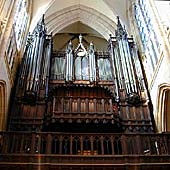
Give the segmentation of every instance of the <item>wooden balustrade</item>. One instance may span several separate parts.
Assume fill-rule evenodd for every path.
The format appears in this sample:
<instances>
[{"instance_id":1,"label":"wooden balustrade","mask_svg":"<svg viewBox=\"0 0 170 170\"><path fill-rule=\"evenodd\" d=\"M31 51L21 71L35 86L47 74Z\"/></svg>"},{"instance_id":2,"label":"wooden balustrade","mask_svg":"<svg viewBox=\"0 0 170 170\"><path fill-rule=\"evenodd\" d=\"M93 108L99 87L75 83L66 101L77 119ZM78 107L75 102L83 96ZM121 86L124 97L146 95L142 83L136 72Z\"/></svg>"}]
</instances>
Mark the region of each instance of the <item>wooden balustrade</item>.
<instances>
[{"instance_id":1,"label":"wooden balustrade","mask_svg":"<svg viewBox=\"0 0 170 170\"><path fill-rule=\"evenodd\" d=\"M44 133L10 132L0 132L0 153L5 154L13 154L11 153L20 154L47 154L70 155L103 155L170 155L170 135L168 134L108 134L80 134L72 133L74 134L62 133Z\"/></svg>"},{"instance_id":2,"label":"wooden balustrade","mask_svg":"<svg viewBox=\"0 0 170 170\"><path fill-rule=\"evenodd\" d=\"M76 113L76 112L78 113L82 112L91 113L97 112L98 113L113 113L114 111L112 107L112 99L108 98L92 98L94 99L86 98L82 98L64 97L53 97L52 108L53 108L52 111L54 113L68 113L66 112L73 113L71 112Z\"/></svg>"},{"instance_id":3,"label":"wooden balustrade","mask_svg":"<svg viewBox=\"0 0 170 170\"><path fill-rule=\"evenodd\" d=\"M119 122L121 121L118 115L118 109L115 109L111 98L97 98L79 97L53 97L53 101L51 103L51 110L50 112L52 113L50 118L60 121L60 119L65 120L69 122L74 120L75 121L79 119L81 119L86 122L93 121L91 122L100 121L104 122L108 121L112 122L112 120L116 120L114 121Z\"/></svg>"}]
</instances>

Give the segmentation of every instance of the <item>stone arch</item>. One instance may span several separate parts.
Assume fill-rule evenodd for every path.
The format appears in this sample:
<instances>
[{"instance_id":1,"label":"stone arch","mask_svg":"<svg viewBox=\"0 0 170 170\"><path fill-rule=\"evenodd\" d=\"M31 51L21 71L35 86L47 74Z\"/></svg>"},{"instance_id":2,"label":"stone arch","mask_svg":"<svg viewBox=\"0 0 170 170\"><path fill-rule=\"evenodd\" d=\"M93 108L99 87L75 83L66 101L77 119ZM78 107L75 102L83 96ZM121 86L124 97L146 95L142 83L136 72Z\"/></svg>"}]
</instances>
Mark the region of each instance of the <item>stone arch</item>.
<instances>
[{"instance_id":1,"label":"stone arch","mask_svg":"<svg viewBox=\"0 0 170 170\"><path fill-rule=\"evenodd\" d=\"M160 85L159 84L158 94L157 107L158 111L157 109L156 121L157 127L159 132L163 132L170 131L170 112L168 115L168 113L170 110L170 84L165 83Z\"/></svg>"},{"instance_id":2,"label":"stone arch","mask_svg":"<svg viewBox=\"0 0 170 170\"><path fill-rule=\"evenodd\" d=\"M7 106L6 107L7 103L7 96L6 85L5 81L0 80L0 130L4 130L5 128L5 122L7 122L3 120L6 120L6 116Z\"/></svg>"},{"instance_id":3,"label":"stone arch","mask_svg":"<svg viewBox=\"0 0 170 170\"><path fill-rule=\"evenodd\" d=\"M64 28L74 23L79 21L88 26L92 28L98 32L107 40L109 39L109 34L114 34L116 27L116 21L114 21L109 18L96 10L92 8L82 5L73 5L75 6L68 7L54 13L46 17L45 20L48 32L53 32L53 36L54 35L59 32ZM116 20L116 16L115 19Z\"/></svg>"}]
</instances>

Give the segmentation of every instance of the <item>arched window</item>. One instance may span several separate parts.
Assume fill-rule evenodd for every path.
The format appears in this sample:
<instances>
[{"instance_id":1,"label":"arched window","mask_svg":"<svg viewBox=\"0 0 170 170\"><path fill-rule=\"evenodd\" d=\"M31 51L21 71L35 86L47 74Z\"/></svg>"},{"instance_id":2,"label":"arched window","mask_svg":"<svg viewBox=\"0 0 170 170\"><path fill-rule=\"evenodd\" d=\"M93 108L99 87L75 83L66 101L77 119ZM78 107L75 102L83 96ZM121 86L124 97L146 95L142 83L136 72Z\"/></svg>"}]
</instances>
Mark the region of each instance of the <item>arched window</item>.
<instances>
[{"instance_id":1,"label":"arched window","mask_svg":"<svg viewBox=\"0 0 170 170\"><path fill-rule=\"evenodd\" d=\"M14 27L16 39L18 49L22 48L21 47L21 45L23 42L25 34L25 31L27 27L28 19L28 11L27 13L28 5L28 1L26 0L18 0L16 12L14 18Z\"/></svg>"},{"instance_id":2,"label":"arched window","mask_svg":"<svg viewBox=\"0 0 170 170\"><path fill-rule=\"evenodd\" d=\"M158 99L157 103L158 107L157 115L155 115L156 119L156 123L157 125L158 131L163 132L165 132L170 131L170 113L169 115L170 111L170 84L165 84L167 83L160 85L158 95Z\"/></svg>"},{"instance_id":3,"label":"arched window","mask_svg":"<svg viewBox=\"0 0 170 170\"><path fill-rule=\"evenodd\" d=\"M139 31L140 36L144 51L147 57L147 64L149 69L150 77L152 77L157 63L158 62L158 58L160 51L160 44L158 40L158 37L154 29L154 26L152 12L150 8L150 6L147 1L143 0L138 0L135 6L134 7L134 13L136 21L137 26Z\"/></svg>"}]
</instances>

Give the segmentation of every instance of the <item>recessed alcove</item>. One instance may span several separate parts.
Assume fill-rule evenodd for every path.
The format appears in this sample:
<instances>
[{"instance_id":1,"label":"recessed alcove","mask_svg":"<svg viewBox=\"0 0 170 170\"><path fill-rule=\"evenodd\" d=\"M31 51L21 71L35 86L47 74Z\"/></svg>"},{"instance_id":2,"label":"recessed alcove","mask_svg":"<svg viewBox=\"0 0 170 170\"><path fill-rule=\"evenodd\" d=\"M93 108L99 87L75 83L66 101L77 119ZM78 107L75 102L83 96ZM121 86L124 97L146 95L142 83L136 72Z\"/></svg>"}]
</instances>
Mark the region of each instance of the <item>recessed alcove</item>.
<instances>
[{"instance_id":1,"label":"recessed alcove","mask_svg":"<svg viewBox=\"0 0 170 170\"><path fill-rule=\"evenodd\" d=\"M68 26L53 36L53 51L54 51L66 50L66 48L69 42L71 41L73 45L73 47L76 47L79 42L79 36L80 34L84 37L83 38L82 40L85 47L88 48L90 44L90 42L95 42L95 50L100 51L107 51L108 47L108 43L107 41L102 35L92 28L86 25L79 21Z\"/></svg>"}]
</instances>

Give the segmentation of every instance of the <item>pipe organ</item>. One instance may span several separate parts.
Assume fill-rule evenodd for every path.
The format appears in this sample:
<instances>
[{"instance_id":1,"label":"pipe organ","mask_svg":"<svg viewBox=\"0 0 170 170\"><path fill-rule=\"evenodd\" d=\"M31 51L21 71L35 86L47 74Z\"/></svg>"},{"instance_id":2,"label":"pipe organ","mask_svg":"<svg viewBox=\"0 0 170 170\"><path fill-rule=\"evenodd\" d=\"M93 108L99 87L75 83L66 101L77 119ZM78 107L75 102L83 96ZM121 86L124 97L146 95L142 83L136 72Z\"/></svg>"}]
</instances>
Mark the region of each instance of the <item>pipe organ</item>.
<instances>
[{"instance_id":1,"label":"pipe organ","mask_svg":"<svg viewBox=\"0 0 170 170\"><path fill-rule=\"evenodd\" d=\"M74 48L71 41L68 43L67 48L63 51L54 52L51 45L52 41L51 39L52 35L47 35L44 22L44 19L39 23L33 33L28 35L28 39L20 69L16 93L11 113L9 129L14 130L48 131L67 132L100 132L104 133L117 132L121 133L132 132L152 132L152 121L148 103L148 99L144 80L136 45L131 37L128 39L126 29L122 26L118 16L117 29L115 33L115 37L111 36L108 42L108 51L96 51L93 42L89 43L88 47L84 47L82 34L79 37L79 42L76 48Z\"/></svg>"},{"instance_id":2,"label":"pipe organ","mask_svg":"<svg viewBox=\"0 0 170 170\"><path fill-rule=\"evenodd\" d=\"M19 75L18 89L17 96L21 96L25 98L25 100L30 100L30 102L34 102L38 97L45 97L39 92L43 89L46 89L47 84L48 84L49 70L50 63L51 49L51 35L47 35L46 32L44 21L44 19L42 19L41 23L39 23L33 33L28 35L27 46L26 44L25 52L23 58ZM45 90L44 95L46 96L48 92L49 91Z\"/></svg>"}]
</instances>

